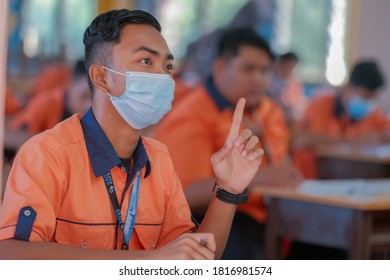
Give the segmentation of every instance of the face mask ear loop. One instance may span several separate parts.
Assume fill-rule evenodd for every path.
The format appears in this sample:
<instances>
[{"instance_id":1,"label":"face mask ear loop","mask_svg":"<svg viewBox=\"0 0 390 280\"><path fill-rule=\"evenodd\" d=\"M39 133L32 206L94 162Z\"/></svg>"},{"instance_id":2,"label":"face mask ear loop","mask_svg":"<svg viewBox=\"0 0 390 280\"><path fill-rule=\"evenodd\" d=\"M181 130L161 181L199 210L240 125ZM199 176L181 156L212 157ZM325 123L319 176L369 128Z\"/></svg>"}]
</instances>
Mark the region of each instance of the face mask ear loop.
<instances>
[{"instance_id":1,"label":"face mask ear loop","mask_svg":"<svg viewBox=\"0 0 390 280\"><path fill-rule=\"evenodd\" d=\"M120 72L116 71L102 65L101 66L101 67L107 70L120 75L125 76L127 75ZM111 99L113 96L107 92L105 92Z\"/></svg>"},{"instance_id":2,"label":"face mask ear loop","mask_svg":"<svg viewBox=\"0 0 390 280\"><path fill-rule=\"evenodd\" d=\"M103 68L114 73L124 76L126 76L126 74L113 70L104 66L100 66Z\"/></svg>"}]
</instances>

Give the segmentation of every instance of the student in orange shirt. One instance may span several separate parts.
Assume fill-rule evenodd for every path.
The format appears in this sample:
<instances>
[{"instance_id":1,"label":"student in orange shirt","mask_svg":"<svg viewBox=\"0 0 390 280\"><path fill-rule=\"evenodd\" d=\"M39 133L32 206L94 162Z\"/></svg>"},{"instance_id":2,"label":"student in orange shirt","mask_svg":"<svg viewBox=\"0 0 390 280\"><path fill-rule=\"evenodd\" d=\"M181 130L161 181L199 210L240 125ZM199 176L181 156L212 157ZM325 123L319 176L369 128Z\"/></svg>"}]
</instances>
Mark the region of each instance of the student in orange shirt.
<instances>
[{"instance_id":1,"label":"student in orange shirt","mask_svg":"<svg viewBox=\"0 0 390 280\"><path fill-rule=\"evenodd\" d=\"M301 117L307 103L304 94L304 89L302 83L297 80L293 75L293 71L297 66L299 62L298 56L291 51L280 56L273 65L269 87L267 91L269 97L273 100L283 109L288 126L290 127Z\"/></svg>"},{"instance_id":2,"label":"student in orange shirt","mask_svg":"<svg viewBox=\"0 0 390 280\"><path fill-rule=\"evenodd\" d=\"M72 68L64 62L60 61L56 61L56 62L46 65L42 69L37 76L28 94L30 97L41 94L49 93L52 89L56 88L60 88L65 89L69 83L71 79L72 75Z\"/></svg>"},{"instance_id":3,"label":"student in orange shirt","mask_svg":"<svg viewBox=\"0 0 390 280\"><path fill-rule=\"evenodd\" d=\"M317 171L315 159L312 149L315 145L323 143L343 142L350 143L377 143L385 141L388 137L385 133L389 131L390 125L389 121L385 114L375 105L374 98L377 97L379 89L384 85L384 79L380 70L376 62L372 61L361 61L355 65L351 73L350 79L347 85L339 90L336 94L322 94L315 98L309 105L301 121L297 124L295 134L293 153L294 157L294 161L301 170L306 178L317 178Z\"/></svg>"},{"instance_id":4,"label":"student in orange shirt","mask_svg":"<svg viewBox=\"0 0 390 280\"><path fill-rule=\"evenodd\" d=\"M77 114L29 140L21 149L16 157L8 180L0 220L0 258L81 259L206 259L219 258L223 252L237 204L245 202L248 197L246 188L258 171L264 151L257 144L258 140L249 130L239 131L246 100L240 99L237 103L229 133L225 139L225 145L215 152L207 161L211 161L215 175L215 191L204 220L196 230L180 184L165 146L154 140L141 136L142 129L159 121L170 109L174 91L174 83L171 77L173 58L161 33L161 26L154 17L143 11L122 9L109 11L96 17L84 33L85 56L89 83L93 95L92 108L83 115Z\"/></svg>"},{"instance_id":5,"label":"student in orange shirt","mask_svg":"<svg viewBox=\"0 0 390 280\"><path fill-rule=\"evenodd\" d=\"M224 139L229 132L229 127L231 122L233 106L241 96L247 98L247 109L244 114L243 127L250 128L254 135L258 136L265 151L264 165L259 173L255 176L253 184L249 188L249 192L256 184L277 184L296 185L299 181L300 177L294 168L286 164L288 133L283 114L280 108L265 95L273 56L266 41L249 28L232 30L224 35L219 44L218 58L215 60L212 77L202 86L183 99L163 120L156 128L155 133L156 138L166 144L170 153L180 179L183 185L187 199L193 212L199 216L203 215L212 196L211 188L214 175L212 165L208 160L210 156L224 146ZM249 201L241 206L236 214L227 246L223 258L228 259L258 259L263 258L264 246L263 242L264 224L266 215L262 197L252 193Z\"/></svg>"},{"instance_id":6,"label":"student in orange shirt","mask_svg":"<svg viewBox=\"0 0 390 280\"><path fill-rule=\"evenodd\" d=\"M84 61L80 60L75 63L72 79L68 83L67 87L63 88L62 86L51 89L47 93L39 94L32 96L26 107L17 114L14 117L9 124L8 128L13 131L22 129L26 129L32 134L40 133L55 126L58 123L76 113L83 113L91 106L91 98L86 77L87 75L85 68Z\"/></svg>"}]
</instances>

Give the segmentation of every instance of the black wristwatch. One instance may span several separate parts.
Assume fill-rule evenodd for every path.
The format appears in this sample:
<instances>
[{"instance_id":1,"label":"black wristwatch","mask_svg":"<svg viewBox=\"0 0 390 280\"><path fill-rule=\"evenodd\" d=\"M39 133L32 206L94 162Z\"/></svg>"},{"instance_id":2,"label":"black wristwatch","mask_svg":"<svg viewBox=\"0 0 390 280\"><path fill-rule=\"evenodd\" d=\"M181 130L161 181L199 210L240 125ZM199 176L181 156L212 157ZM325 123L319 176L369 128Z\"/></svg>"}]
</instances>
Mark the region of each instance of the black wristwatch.
<instances>
[{"instance_id":1,"label":"black wristwatch","mask_svg":"<svg viewBox=\"0 0 390 280\"><path fill-rule=\"evenodd\" d=\"M243 193L239 194L233 194L229 192L218 186L219 185L215 182L213 189L213 193L214 191L216 193L216 197L220 200L227 203L237 205L245 203L248 199L249 195L248 194L248 189L246 188ZM216 192L215 190L216 188Z\"/></svg>"}]
</instances>

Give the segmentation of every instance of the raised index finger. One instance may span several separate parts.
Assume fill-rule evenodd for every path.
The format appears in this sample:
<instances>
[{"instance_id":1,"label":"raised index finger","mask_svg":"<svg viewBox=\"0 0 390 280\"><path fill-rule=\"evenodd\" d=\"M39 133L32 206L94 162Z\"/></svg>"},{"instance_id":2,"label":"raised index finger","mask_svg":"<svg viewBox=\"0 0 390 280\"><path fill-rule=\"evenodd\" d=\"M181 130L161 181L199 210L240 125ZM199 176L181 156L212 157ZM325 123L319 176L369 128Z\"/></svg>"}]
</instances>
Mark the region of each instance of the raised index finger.
<instances>
[{"instance_id":1,"label":"raised index finger","mask_svg":"<svg viewBox=\"0 0 390 280\"><path fill-rule=\"evenodd\" d=\"M230 129L229 134L226 140L226 143L230 142L234 142L238 136L243 116L246 100L245 98L240 98L236 105L235 110L233 114L232 124Z\"/></svg>"}]
</instances>

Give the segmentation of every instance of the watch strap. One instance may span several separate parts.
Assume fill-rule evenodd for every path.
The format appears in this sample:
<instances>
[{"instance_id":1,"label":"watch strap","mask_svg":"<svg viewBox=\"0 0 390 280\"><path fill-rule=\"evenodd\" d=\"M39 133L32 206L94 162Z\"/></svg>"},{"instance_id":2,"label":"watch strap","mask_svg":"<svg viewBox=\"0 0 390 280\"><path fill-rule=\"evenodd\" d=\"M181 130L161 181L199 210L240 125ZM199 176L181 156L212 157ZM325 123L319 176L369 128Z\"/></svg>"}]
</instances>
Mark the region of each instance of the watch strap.
<instances>
[{"instance_id":1,"label":"watch strap","mask_svg":"<svg viewBox=\"0 0 390 280\"><path fill-rule=\"evenodd\" d=\"M227 203L237 205L245 203L248 199L249 195L248 194L248 189L246 188L243 193L239 194L234 194L227 191L222 188L220 188L216 182L214 188L216 188L216 197L220 200Z\"/></svg>"}]
</instances>

